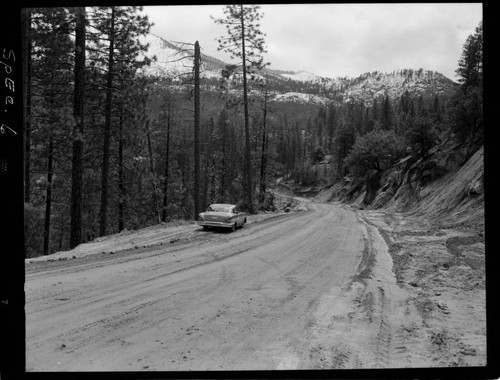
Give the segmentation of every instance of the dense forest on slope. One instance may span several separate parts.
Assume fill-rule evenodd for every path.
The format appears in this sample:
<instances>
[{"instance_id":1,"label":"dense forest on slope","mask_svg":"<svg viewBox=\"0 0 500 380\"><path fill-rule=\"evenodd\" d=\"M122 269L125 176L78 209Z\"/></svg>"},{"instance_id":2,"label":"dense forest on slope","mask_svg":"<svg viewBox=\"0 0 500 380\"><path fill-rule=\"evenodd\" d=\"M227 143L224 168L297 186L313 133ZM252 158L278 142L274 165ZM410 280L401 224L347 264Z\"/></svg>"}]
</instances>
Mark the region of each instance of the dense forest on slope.
<instances>
[{"instance_id":1,"label":"dense forest on slope","mask_svg":"<svg viewBox=\"0 0 500 380\"><path fill-rule=\"evenodd\" d=\"M270 188L278 177L292 178L304 186L326 181L314 168L321 162L329 162L328 182L338 181L348 174L366 179L409 153L425 156L432 147L451 136L467 146L471 154L482 145L482 25L467 39L457 71L462 81L453 93L407 91L396 97L388 91L359 97L361 80L376 79L379 73L365 74L362 79L340 81L341 85L326 87L326 81L315 83L278 79L265 69L249 79L248 121L250 171L246 165L245 124L240 82L230 75L235 66L229 65L216 76L202 78L199 109L195 107L194 43L184 45L191 55L183 59L183 65L194 68L185 74L173 77L144 70L156 58L147 55L147 46L138 41L149 33L151 24L140 13L140 7L89 7L85 8L45 8L23 10L23 36L25 88L25 245L27 258L64 250L104 235L180 219L194 220L198 210L213 202L234 202L254 211L270 207ZM287 91L329 95L326 103L296 103L280 100L275 94ZM249 177L255 195L251 206L245 203L245 187ZM423 75L431 88L442 76L411 71L411 76ZM402 70L397 75L409 77L410 72Z\"/></svg>"}]
</instances>

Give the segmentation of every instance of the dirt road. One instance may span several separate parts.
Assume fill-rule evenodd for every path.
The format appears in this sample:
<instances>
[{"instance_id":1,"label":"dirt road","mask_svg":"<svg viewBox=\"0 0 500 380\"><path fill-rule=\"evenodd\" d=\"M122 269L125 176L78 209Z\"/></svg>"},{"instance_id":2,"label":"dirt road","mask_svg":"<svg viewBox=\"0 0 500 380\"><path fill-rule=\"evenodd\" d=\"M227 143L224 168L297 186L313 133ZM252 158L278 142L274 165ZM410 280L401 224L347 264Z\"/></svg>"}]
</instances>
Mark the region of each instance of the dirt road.
<instances>
[{"instance_id":1,"label":"dirt road","mask_svg":"<svg viewBox=\"0 0 500 380\"><path fill-rule=\"evenodd\" d=\"M439 352L428 350L436 340L447 336L432 335L431 326L423 316L411 287L403 286L393 271L393 261L380 226L370 220L370 216L341 205L307 203L307 211L281 215L249 224L233 233L205 231L194 225L157 229L152 244L145 246L132 234L102 253L86 256L65 256L69 260L43 261L31 260L26 263L26 371L124 371L253 370L276 369L413 367L433 366ZM485 344L480 331L474 341L474 365L480 365L486 354L481 349ZM450 357L446 365L454 365Z\"/></svg>"}]
</instances>

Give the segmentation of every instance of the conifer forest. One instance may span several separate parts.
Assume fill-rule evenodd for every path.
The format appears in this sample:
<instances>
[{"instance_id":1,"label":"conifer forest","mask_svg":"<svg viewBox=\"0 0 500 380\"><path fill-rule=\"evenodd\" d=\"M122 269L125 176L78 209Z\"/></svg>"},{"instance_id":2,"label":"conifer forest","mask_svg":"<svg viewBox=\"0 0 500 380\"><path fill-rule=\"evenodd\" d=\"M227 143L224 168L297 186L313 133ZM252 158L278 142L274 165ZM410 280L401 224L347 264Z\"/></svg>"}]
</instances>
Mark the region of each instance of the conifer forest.
<instances>
[{"instance_id":1,"label":"conifer forest","mask_svg":"<svg viewBox=\"0 0 500 380\"><path fill-rule=\"evenodd\" d=\"M330 184L347 176L367 180L410 153L423 157L435 146L451 136L469 147L470 155L483 143L482 96L482 23L465 43L456 69L461 81L451 84L452 92L416 94L407 91L395 97L388 94L373 98L344 96L344 89L381 73L368 73L354 79L346 79L335 89L276 79L266 60L266 38L259 28L259 19L263 16L258 6L226 5L223 18L212 21L227 26L227 33L219 38L220 49L232 53L235 62L225 65L216 78L202 75L207 66L197 41L184 41L182 64L189 68L184 75L155 75L146 69L158 59L148 53L147 40L152 24L137 6L27 8L22 10L23 79L25 104L23 112L24 134L24 224L26 257L33 257L70 249L103 236L174 221L192 221L212 202L236 203L251 214L271 209L272 201L270 190L278 178L290 179L303 186L325 185L325 176L318 171L319 164L327 162ZM330 102L300 104L278 100L278 95L286 90L326 96ZM418 70L404 70L393 75L410 78L426 75Z\"/></svg>"}]
</instances>

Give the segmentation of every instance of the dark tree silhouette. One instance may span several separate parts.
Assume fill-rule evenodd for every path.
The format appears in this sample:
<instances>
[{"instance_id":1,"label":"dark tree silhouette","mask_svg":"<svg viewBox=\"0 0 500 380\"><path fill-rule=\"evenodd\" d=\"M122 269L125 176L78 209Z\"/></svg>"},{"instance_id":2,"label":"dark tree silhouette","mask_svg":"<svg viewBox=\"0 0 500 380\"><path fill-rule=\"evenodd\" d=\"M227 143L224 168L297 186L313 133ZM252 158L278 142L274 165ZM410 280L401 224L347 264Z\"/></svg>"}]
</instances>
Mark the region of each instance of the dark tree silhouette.
<instances>
[{"instance_id":1,"label":"dark tree silhouette","mask_svg":"<svg viewBox=\"0 0 500 380\"><path fill-rule=\"evenodd\" d=\"M253 194L254 190L253 187L251 158L248 93L248 86L247 75L254 70L260 70L265 66L262 55L265 51L265 46L264 35L259 28L260 26L259 21L263 15L260 11L260 6L256 5L227 5L224 9L225 18L221 19L213 19L216 23L227 26L228 37L222 37L217 40L219 44L219 49L230 53L232 58L237 58L241 60L245 133L245 161L244 170L245 182L244 186L245 202L249 212L254 214Z\"/></svg>"}]
</instances>

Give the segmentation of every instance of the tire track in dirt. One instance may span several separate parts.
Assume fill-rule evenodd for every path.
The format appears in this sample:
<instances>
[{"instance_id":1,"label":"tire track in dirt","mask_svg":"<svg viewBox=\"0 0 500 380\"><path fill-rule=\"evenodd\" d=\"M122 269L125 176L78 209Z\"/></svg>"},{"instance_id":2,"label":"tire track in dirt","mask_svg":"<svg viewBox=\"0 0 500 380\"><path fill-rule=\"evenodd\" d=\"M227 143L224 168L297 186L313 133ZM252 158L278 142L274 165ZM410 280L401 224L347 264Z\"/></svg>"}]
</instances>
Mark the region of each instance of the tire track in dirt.
<instances>
[{"instance_id":1,"label":"tire track in dirt","mask_svg":"<svg viewBox=\"0 0 500 380\"><path fill-rule=\"evenodd\" d=\"M363 233L364 249L357 271L352 277L350 282L340 289L333 289L327 294L323 295L315 306L314 319L308 324L302 340L310 343L300 353L300 367L305 368L349 369L364 368L388 368L398 366L406 351L405 341L397 334L397 329L404 315L405 308L401 307L406 301L407 293L398 286L392 268L392 260L384 240L375 226L358 214L358 219L364 227Z\"/></svg>"},{"instance_id":2,"label":"tire track in dirt","mask_svg":"<svg viewBox=\"0 0 500 380\"><path fill-rule=\"evenodd\" d=\"M404 357L409 344L399 332L400 326L407 321L419 321L417 310L406 307L409 297L408 292L399 286L396 276L393 270L394 264L385 240L378 226L372 223L370 219L364 217L374 252L375 261L372 270L372 276L366 281L366 291L371 301L371 320L377 329L377 333L373 338L374 354L371 365L375 368L387 368L402 367L405 361Z\"/></svg>"},{"instance_id":3,"label":"tire track in dirt","mask_svg":"<svg viewBox=\"0 0 500 380\"><path fill-rule=\"evenodd\" d=\"M390 306L391 301L385 294L385 290L383 287L379 287L379 298L378 303L380 306L380 322L378 334L376 336L376 352L375 367L380 368L386 368L389 366L393 352L392 351L392 332L389 317L390 311L391 313Z\"/></svg>"},{"instance_id":4,"label":"tire track in dirt","mask_svg":"<svg viewBox=\"0 0 500 380\"><path fill-rule=\"evenodd\" d=\"M484 304L484 234L466 230L440 229L433 229L427 219L400 215L392 216L380 211L366 211L365 215L368 222L377 228L389 247L389 253L393 260L393 270L397 278L396 285L385 289L385 296L395 301L389 313L392 330L391 358L389 366L400 367L444 367L468 365L484 365L486 348L485 339L486 334ZM395 295L389 296L387 289L396 291ZM383 364L383 360L377 359Z\"/></svg>"}]
</instances>

